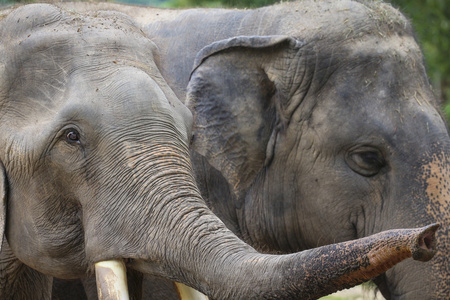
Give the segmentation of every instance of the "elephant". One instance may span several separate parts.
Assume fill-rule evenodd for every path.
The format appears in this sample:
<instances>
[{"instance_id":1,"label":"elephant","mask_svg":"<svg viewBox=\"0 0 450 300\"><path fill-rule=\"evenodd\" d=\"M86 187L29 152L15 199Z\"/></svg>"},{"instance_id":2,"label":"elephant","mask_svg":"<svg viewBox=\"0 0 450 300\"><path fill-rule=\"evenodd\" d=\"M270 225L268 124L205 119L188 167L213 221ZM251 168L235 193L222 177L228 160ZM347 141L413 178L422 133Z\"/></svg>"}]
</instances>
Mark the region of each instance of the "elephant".
<instances>
[{"instance_id":1,"label":"elephant","mask_svg":"<svg viewBox=\"0 0 450 300\"><path fill-rule=\"evenodd\" d=\"M260 253L237 237L206 205L196 184L189 151L193 118L191 112L176 96L159 71L161 58L155 45L132 18L120 12L77 13L48 4L31 4L0 13L0 189L1 193L0 234L0 299L51 299L53 278L78 279L97 273L99 294L110 300L120 293L127 297L125 274L130 274L139 279L141 273L176 281L196 289L215 299L257 299L292 298L313 299L379 275L406 258L428 262L436 252L435 232L440 225L432 224L414 229L393 229L355 240L284 255ZM130 296L136 300L141 296L138 286L134 286ZM124 288L118 291L108 284L115 281Z\"/></svg>"},{"instance_id":2,"label":"elephant","mask_svg":"<svg viewBox=\"0 0 450 300\"><path fill-rule=\"evenodd\" d=\"M411 260L401 263L373 280L386 299L444 299L450 296L449 159L450 142L448 128L426 74L424 59L409 20L389 4L381 1L350 0L322 1L305 0L283 3L256 9L203 9L169 10L100 3L96 4L63 3L59 5L80 10L110 9L127 13L140 24L160 50L162 74L179 99L183 99L194 115L194 134L191 153L197 183L207 204L235 234L260 251L267 253L289 253L358 238L400 226L417 227L436 221L443 226L437 237L440 247L431 263L424 266Z\"/></svg>"}]
</instances>

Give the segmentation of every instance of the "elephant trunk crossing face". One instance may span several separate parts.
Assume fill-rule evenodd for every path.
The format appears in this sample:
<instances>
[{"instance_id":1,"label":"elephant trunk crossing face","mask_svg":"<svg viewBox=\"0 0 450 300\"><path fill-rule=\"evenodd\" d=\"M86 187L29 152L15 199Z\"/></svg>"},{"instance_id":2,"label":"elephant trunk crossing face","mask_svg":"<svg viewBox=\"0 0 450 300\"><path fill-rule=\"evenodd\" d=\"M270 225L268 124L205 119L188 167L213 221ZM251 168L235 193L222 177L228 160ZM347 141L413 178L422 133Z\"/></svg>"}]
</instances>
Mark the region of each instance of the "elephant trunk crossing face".
<instances>
[{"instance_id":1,"label":"elephant trunk crossing face","mask_svg":"<svg viewBox=\"0 0 450 300\"><path fill-rule=\"evenodd\" d=\"M393 265L409 257L424 261L431 259L435 253L434 236L438 224L414 230L398 230L381 233L358 241L329 246L286 256L261 255L236 237L210 211L200 197L192 173L188 148L192 118L189 111L175 97L162 78L153 60L155 47L125 15L106 12L87 16L62 11L50 5L29 5L13 11L0 24L0 33L2 37L0 65L1 162L2 212L0 220L6 221L6 239L1 253L3 261L22 263L33 269L33 276L19 272L12 275L11 264L0 264L2 279L1 293L11 298L30 299L37 296L28 286L19 288L19 283L45 274L61 278L77 278L93 272L95 263L112 260L147 273L186 283L218 299L242 299L268 297L297 298L314 298L357 283L384 272ZM47 289L52 280L42 280Z\"/></svg>"}]
</instances>

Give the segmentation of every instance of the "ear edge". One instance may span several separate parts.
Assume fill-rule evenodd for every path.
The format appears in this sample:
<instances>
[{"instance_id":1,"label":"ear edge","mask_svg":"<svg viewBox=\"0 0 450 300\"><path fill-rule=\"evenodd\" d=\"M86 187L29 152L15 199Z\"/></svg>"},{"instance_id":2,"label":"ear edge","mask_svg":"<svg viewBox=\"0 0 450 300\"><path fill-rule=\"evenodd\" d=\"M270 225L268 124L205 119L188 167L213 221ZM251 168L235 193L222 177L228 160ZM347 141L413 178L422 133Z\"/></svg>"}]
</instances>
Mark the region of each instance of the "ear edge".
<instances>
[{"instance_id":1,"label":"ear edge","mask_svg":"<svg viewBox=\"0 0 450 300\"><path fill-rule=\"evenodd\" d=\"M225 50L236 48L247 48L258 49L271 47L282 44L286 43L290 44L294 48L301 48L305 44L304 42L289 36L281 35L273 35L271 36L236 36L231 38L218 41L208 45L203 48L197 53L191 73L189 79L191 79L192 75L205 60L209 57Z\"/></svg>"}]
</instances>

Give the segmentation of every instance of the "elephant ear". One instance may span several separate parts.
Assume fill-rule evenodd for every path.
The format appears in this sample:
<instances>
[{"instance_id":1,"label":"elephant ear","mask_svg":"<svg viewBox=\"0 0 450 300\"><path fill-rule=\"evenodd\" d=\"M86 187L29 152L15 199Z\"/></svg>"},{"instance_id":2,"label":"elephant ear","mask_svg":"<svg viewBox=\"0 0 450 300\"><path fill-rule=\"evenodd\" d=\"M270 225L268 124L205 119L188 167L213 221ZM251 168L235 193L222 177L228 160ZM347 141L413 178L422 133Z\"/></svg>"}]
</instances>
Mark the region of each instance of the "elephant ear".
<instances>
[{"instance_id":1,"label":"elephant ear","mask_svg":"<svg viewBox=\"0 0 450 300\"><path fill-rule=\"evenodd\" d=\"M7 197L7 183L5 170L2 162L0 160L0 251L1 253L4 238L5 236L6 217Z\"/></svg>"},{"instance_id":2,"label":"elephant ear","mask_svg":"<svg viewBox=\"0 0 450 300\"><path fill-rule=\"evenodd\" d=\"M237 195L248 187L261 169L269 164L272 158L277 135L289 121L290 116L303 97L293 97L293 93L298 92L302 82L296 82L305 68L296 57L301 55L303 43L288 36L242 36L216 42L202 49L197 55L189 83L186 103L194 115L194 136L192 144L193 149L205 157L211 165L222 173ZM296 77L288 76L295 73ZM292 86L298 86L293 91Z\"/></svg>"}]
</instances>

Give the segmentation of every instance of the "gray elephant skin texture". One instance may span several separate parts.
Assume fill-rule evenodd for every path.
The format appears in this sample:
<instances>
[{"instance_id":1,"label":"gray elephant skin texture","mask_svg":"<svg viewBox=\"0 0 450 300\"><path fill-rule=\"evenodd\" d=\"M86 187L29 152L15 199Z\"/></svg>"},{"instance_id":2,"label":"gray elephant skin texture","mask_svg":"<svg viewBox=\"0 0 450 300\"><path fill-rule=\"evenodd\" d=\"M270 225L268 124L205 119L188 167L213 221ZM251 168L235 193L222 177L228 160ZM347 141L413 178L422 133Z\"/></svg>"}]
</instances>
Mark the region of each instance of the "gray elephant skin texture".
<instances>
[{"instance_id":1,"label":"gray elephant skin texture","mask_svg":"<svg viewBox=\"0 0 450 300\"><path fill-rule=\"evenodd\" d=\"M161 61L156 46L138 24L125 14L113 11L81 13L46 4L35 4L0 12L0 193L0 299L52 299L53 278L72 279L85 278L93 274L95 263L113 260L124 262L130 276L131 299L142 298L142 273L183 283L200 291L215 299L314 299L340 289L355 285L379 275L406 258L422 261L430 261L436 252L434 235L439 225L431 224L421 228L388 230L366 237L286 255L261 254L240 239L206 206L197 187L191 163L189 147L193 117L188 108L178 99L161 74L158 65Z\"/></svg>"},{"instance_id":2,"label":"gray elephant skin texture","mask_svg":"<svg viewBox=\"0 0 450 300\"><path fill-rule=\"evenodd\" d=\"M179 98L184 99L194 114L194 133L192 157L197 181L204 198L216 214L238 235L257 249L270 253L288 253L365 236L387 229L402 227L414 227L435 222L443 225L437 236L439 247L436 257L426 266L410 260L400 264L374 280L386 299L446 299L450 297L449 166L449 137L448 128L429 83L421 51L415 39L411 23L396 9L380 1L306 1L284 3L253 10L208 9L166 10L106 4L74 5L82 10L108 8L125 12L134 18L160 49L162 74Z\"/></svg>"}]
</instances>

